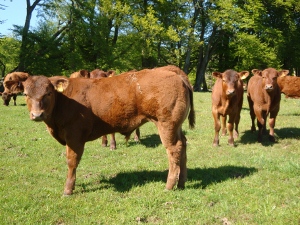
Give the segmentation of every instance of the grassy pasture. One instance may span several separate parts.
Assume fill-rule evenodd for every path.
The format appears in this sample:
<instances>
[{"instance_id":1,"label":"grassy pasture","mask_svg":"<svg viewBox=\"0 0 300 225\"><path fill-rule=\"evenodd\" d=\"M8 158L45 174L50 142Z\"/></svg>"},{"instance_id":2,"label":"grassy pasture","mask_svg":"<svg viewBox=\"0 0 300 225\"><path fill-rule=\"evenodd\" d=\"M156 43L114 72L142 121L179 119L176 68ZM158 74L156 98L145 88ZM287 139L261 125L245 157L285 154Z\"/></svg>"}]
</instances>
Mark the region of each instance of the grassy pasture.
<instances>
[{"instance_id":1,"label":"grassy pasture","mask_svg":"<svg viewBox=\"0 0 300 225\"><path fill-rule=\"evenodd\" d=\"M236 147L227 146L227 137L220 137L220 148L211 147L214 135L210 93L194 93L194 100L197 118L195 130L190 130L186 121L183 127L188 140L188 179L185 190L164 191L168 167L167 156L154 125L149 123L141 127L141 143L129 142L129 146L125 146L124 136L116 135L118 149L114 151L101 147L100 139L86 144L85 152L77 171L76 189L71 197L62 197L67 168L65 160L65 149L47 133L45 124L30 121L24 98L20 95L17 100L17 106L0 106L1 123L0 134L0 224L139 224L300 224L300 126L299 122L300 110L300 100L286 99L282 96L281 107L275 129L277 143L270 143L266 136L261 144L256 142L257 134L249 132L251 125L247 101L245 97L241 115L240 136L236 141Z\"/></svg>"}]
</instances>

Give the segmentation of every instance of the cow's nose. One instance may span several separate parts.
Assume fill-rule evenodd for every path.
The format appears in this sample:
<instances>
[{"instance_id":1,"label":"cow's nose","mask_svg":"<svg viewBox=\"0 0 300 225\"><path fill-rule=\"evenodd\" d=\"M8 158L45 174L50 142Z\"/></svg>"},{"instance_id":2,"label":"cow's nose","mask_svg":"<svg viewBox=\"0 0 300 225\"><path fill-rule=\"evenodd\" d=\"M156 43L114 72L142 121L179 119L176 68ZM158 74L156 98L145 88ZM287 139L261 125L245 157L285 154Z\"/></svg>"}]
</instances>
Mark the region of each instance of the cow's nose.
<instances>
[{"instance_id":1,"label":"cow's nose","mask_svg":"<svg viewBox=\"0 0 300 225\"><path fill-rule=\"evenodd\" d=\"M235 90L233 89L228 89L227 91L227 95L230 96L234 94L235 92Z\"/></svg>"},{"instance_id":2,"label":"cow's nose","mask_svg":"<svg viewBox=\"0 0 300 225\"><path fill-rule=\"evenodd\" d=\"M30 116L31 120L37 121L41 121L43 117L43 112L31 112Z\"/></svg>"},{"instance_id":3,"label":"cow's nose","mask_svg":"<svg viewBox=\"0 0 300 225\"><path fill-rule=\"evenodd\" d=\"M273 88L273 86L271 85L266 85L265 88L267 90L272 90Z\"/></svg>"}]
</instances>

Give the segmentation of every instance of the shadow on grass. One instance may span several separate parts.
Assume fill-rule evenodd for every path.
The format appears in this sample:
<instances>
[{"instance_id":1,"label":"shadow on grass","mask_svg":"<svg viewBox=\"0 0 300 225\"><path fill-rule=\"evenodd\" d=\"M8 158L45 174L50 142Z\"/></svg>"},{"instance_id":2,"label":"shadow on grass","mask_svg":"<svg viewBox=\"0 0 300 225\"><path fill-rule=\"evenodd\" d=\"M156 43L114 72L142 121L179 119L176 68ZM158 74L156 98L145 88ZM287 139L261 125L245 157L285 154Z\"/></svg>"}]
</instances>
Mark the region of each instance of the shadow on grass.
<instances>
[{"instance_id":1,"label":"shadow on grass","mask_svg":"<svg viewBox=\"0 0 300 225\"><path fill-rule=\"evenodd\" d=\"M81 184L81 187L84 189L83 192L92 192L100 189L112 187L119 192L126 192L133 188L133 187L146 185L146 183L155 182L166 182L168 171L135 171L131 172L127 172L119 173L115 176L108 179L101 177L99 183L89 183ZM186 184L186 189L204 189L211 185L216 183L220 183L229 179L242 179L245 177L249 176L255 172L257 172L257 169L252 167L250 168L246 167L232 166L222 166L217 168L198 168L188 169L188 180ZM98 187L90 187L94 185Z\"/></svg>"},{"instance_id":2,"label":"shadow on grass","mask_svg":"<svg viewBox=\"0 0 300 225\"><path fill-rule=\"evenodd\" d=\"M149 135L145 135L141 136L141 138L140 142L136 142L131 140L132 141L128 142L128 146L133 146L137 144L140 144L148 148L155 148L160 145L161 145L161 141L159 135L157 134L153 134Z\"/></svg>"},{"instance_id":3,"label":"shadow on grass","mask_svg":"<svg viewBox=\"0 0 300 225\"><path fill-rule=\"evenodd\" d=\"M277 136L276 140L281 139L289 138L300 139L300 128L292 127L285 127L287 128L276 129L275 127L275 135ZM240 137L240 138L239 142L243 144L252 144L257 143L258 130L254 131L256 132L252 132L249 130L247 131L245 131ZM271 146L275 144L276 144L277 140L275 143L271 142L268 140L269 130L267 130L267 132L263 135L263 139L261 144L264 146Z\"/></svg>"}]
</instances>

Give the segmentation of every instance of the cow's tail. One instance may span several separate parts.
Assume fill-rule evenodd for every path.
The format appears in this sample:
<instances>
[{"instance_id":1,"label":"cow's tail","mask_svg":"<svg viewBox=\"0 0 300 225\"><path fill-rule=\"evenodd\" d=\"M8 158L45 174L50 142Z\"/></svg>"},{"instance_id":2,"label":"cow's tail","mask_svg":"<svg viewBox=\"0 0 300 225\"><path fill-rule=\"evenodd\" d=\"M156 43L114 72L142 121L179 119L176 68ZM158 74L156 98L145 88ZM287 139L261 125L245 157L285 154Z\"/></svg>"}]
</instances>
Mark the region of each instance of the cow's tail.
<instances>
[{"instance_id":1,"label":"cow's tail","mask_svg":"<svg viewBox=\"0 0 300 225\"><path fill-rule=\"evenodd\" d=\"M189 97L190 101L189 103L190 107L190 111L188 117L189 125L190 129L193 129L195 126L195 112L194 107L193 92L193 88L189 80L187 75L183 71L179 69L177 72L178 76L179 74L181 78L185 84L188 90Z\"/></svg>"},{"instance_id":2,"label":"cow's tail","mask_svg":"<svg viewBox=\"0 0 300 225\"><path fill-rule=\"evenodd\" d=\"M190 111L188 116L189 126L192 130L195 126L195 113L194 106L193 95L193 91L191 85L189 85L188 88L189 92L190 106Z\"/></svg>"}]
</instances>

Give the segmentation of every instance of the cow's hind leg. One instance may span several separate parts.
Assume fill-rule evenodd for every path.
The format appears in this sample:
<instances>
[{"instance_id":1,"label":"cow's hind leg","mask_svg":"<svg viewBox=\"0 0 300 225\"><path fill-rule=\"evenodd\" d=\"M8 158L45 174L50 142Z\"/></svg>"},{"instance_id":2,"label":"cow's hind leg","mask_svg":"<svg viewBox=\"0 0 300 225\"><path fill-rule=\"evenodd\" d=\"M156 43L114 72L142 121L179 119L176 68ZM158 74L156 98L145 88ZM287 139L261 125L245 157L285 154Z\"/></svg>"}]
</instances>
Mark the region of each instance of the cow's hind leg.
<instances>
[{"instance_id":1,"label":"cow's hind leg","mask_svg":"<svg viewBox=\"0 0 300 225\"><path fill-rule=\"evenodd\" d=\"M64 191L64 195L70 195L72 194L74 189L75 189L76 174L76 170L81 158L83 152L84 146L79 145L77 146L75 145L71 147L68 144L66 147L66 153L68 169L67 177Z\"/></svg>"},{"instance_id":2,"label":"cow's hind leg","mask_svg":"<svg viewBox=\"0 0 300 225\"><path fill-rule=\"evenodd\" d=\"M107 147L108 144L107 135L103 135L102 138L102 147Z\"/></svg>"},{"instance_id":3,"label":"cow's hind leg","mask_svg":"<svg viewBox=\"0 0 300 225\"><path fill-rule=\"evenodd\" d=\"M185 184L187 177L187 170L186 163L187 159L186 150L186 139L182 131L181 127L176 129L164 128L158 126L159 134L162 142L167 151L169 164L169 169L166 186L166 189L169 190L173 189L177 182L177 187L181 189L185 188Z\"/></svg>"}]
</instances>

